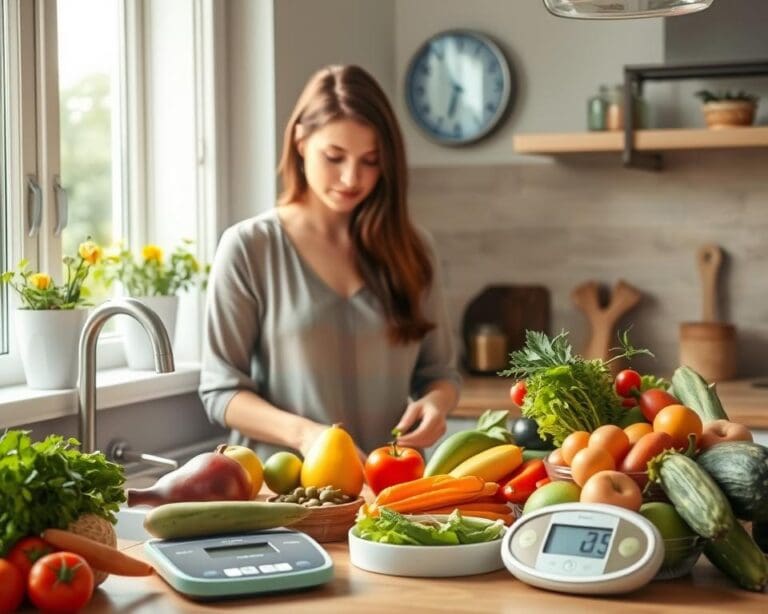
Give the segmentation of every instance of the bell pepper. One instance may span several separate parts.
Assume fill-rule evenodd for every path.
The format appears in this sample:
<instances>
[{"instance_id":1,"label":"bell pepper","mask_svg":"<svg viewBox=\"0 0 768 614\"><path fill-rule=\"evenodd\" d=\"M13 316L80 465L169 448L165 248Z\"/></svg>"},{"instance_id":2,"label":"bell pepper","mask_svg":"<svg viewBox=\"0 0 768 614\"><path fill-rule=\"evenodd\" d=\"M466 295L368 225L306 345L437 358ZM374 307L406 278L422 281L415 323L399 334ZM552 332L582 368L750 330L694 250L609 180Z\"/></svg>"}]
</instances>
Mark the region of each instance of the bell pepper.
<instances>
[{"instance_id":1,"label":"bell pepper","mask_svg":"<svg viewBox=\"0 0 768 614\"><path fill-rule=\"evenodd\" d=\"M527 499L537 488L537 482L547 478L547 475L543 460L539 459L532 459L525 462L513 473L511 477L503 486L501 490L504 499L509 503L524 503Z\"/></svg>"}]
</instances>

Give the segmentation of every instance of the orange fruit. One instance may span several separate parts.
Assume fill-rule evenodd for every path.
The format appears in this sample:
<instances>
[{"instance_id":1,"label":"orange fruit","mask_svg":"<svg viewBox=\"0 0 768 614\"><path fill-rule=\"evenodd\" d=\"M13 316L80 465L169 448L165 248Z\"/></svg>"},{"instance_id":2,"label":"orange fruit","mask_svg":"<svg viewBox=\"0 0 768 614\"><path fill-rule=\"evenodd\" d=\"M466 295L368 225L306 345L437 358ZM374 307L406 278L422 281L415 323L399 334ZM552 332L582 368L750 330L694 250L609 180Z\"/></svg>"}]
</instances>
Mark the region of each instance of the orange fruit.
<instances>
[{"instance_id":1,"label":"orange fruit","mask_svg":"<svg viewBox=\"0 0 768 614\"><path fill-rule=\"evenodd\" d=\"M577 452L587 447L590 435L587 431L575 431L566 437L561 446L562 457L565 464L570 466L572 460Z\"/></svg>"},{"instance_id":2,"label":"orange fruit","mask_svg":"<svg viewBox=\"0 0 768 614\"><path fill-rule=\"evenodd\" d=\"M663 432L671 435L674 448L685 450L688 446L688 438L690 434L694 434L697 442L701 437L703 429L702 421L698 414L690 408L683 405L675 404L663 408L655 417L653 423L653 430L656 432Z\"/></svg>"},{"instance_id":3,"label":"orange fruit","mask_svg":"<svg viewBox=\"0 0 768 614\"><path fill-rule=\"evenodd\" d=\"M573 479L578 486L583 486L591 476L600 471L607 470L615 470L616 464L612 455L607 451L601 448L595 447L586 447L576 453L571 462L571 471Z\"/></svg>"},{"instance_id":4,"label":"orange fruit","mask_svg":"<svg viewBox=\"0 0 768 614\"><path fill-rule=\"evenodd\" d=\"M589 439L588 447L596 447L606 450L612 457L615 464L620 463L629 450L630 446L630 442L627 435L622 428L611 424L607 424L599 427L592 432Z\"/></svg>"},{"instance_id":5,"label":"orange fruit","mask_svg":"<svg viewBox=\"0 0 768 614\"><path fill-rule=\"evenodd\" d=\"M634 446L643 435L653 432L653 428L651 424L642 422L638 423L632 424L624 428L624 432L626 433L630 443L630 446Z\"/></svg>"}]
</instances>

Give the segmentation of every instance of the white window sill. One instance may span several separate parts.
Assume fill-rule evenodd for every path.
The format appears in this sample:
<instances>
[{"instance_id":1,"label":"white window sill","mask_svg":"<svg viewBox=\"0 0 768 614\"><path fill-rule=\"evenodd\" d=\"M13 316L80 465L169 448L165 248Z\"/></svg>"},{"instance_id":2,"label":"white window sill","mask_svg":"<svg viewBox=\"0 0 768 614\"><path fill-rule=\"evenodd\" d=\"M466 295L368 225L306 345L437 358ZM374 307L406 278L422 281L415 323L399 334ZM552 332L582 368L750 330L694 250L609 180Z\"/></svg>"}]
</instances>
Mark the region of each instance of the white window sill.
<instances>
[{"instance_id":1,"label":"white window sill","mask_svg":"<svg viewBox=\"0 0 768 614\"><path fill-rule=\"evenodd\" d=\"M135 371L125 368L102 370L97 373L97 411L119 406L188 393L196 391L199 385L200 367L198 363L177 363L175 372L165 374L157 374L152 371ZM0 429L73 415L77 414L77 390L32 390L24 386L0 387Z\"/></svg>"}]
</instances>

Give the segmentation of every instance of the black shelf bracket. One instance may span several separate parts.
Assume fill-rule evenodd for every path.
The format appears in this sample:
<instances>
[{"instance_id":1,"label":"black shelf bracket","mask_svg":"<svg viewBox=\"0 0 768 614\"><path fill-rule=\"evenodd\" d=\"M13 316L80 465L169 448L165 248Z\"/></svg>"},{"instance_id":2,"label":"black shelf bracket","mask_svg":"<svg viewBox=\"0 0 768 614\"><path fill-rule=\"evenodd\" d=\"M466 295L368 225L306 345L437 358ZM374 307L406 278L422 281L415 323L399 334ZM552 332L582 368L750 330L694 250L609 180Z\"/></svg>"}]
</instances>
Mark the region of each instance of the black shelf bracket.
<instances>
[{"instance_id":1,"label":"black shelf bracket","mask_svg":"<svg viewBox=\"0 0 768 614\"><path fill-rule=\"evenodd\" d=\"M640 152L634 148L635 122L634 96L641 96L644 82L648 80L680 80L696 78L729 78L763 76L768 75L768 59L759 61L714 63L695 65L637 65L624 67L624 147L622 159L625 167L657 171L663 169L663 161L660 153Z\"/></svg>"}]
</instances>

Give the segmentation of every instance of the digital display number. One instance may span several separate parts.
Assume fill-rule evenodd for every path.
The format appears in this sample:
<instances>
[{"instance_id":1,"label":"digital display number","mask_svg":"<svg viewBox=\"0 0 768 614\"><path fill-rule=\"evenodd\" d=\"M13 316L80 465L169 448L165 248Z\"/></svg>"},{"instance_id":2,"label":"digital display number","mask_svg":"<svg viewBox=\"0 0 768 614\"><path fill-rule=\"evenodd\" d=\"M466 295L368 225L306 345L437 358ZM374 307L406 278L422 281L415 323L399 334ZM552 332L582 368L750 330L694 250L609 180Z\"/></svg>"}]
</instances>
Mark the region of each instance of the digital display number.
<instances>
[{"instance_id":1,"label":"digital display number","mask_svg":"<svg viewBox=\"0 0 768 614\"><path fill-rule=\"evenodd\" d=\"M572 525L563 525L557 524L552 526L543 550L544 553L586 557L591 558L604 558L608 550L613 530L595 527L588 527Z\"/></svg>"},{"instance_id":2,"label":"digital display number","mask_svg":"<svg viewBox=\"0 0 768 614\"><path fill-rule=\"evenodd\" d=\"M266 542L243 545L239 544L237 545L219 546L204 548L205 552L212 558L244 557L258 555L275 552L275 548Z\"/></svg>"}]
</instances>

